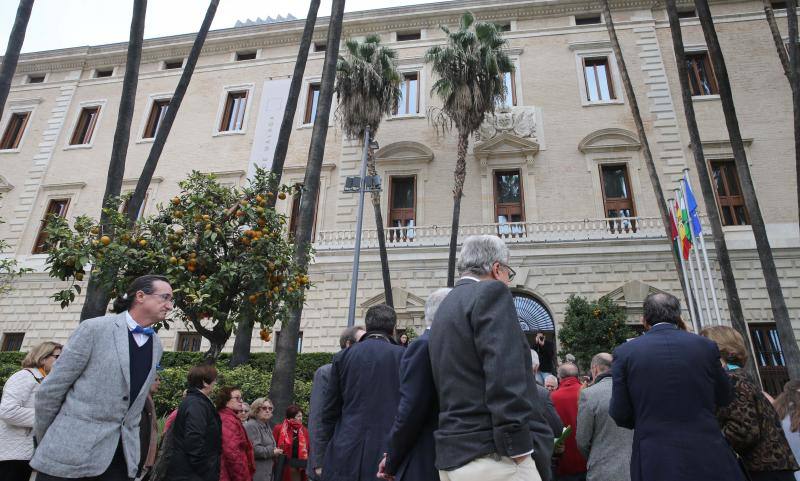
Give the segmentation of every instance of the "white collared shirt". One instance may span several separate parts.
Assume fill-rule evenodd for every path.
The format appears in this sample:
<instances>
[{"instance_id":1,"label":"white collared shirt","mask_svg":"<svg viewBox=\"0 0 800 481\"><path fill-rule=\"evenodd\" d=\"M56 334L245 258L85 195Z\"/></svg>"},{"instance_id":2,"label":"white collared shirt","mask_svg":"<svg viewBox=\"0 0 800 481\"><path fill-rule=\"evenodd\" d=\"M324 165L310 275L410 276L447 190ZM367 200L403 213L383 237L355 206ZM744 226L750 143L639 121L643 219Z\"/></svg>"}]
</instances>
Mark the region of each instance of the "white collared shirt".
<instances>
[{"instance_id":1,"label":"white collared shirt","mask_svg":"<svg viewBox=\"0 0 800 481\"><path fill-rule=\"evenodd\" d=\"M133 333L132 335L136 344L140 347L144 345L148 341L149 336L143 333ZM126 311L126 321L130 332L134 330L138 324L132 317L128 311Z\"/></svg>"},{"instance_id":2,"label":"white collared shirt","mask_svg":"<svg viewBox=\"0 0 800 481\"><path fill-rule=\"evenodd\" d=\"M466 275L460 278L461 280L466 279L473 280L477 282L480 282L480 279L477 278L472 276Z\"/></svg>"}]
</instances>

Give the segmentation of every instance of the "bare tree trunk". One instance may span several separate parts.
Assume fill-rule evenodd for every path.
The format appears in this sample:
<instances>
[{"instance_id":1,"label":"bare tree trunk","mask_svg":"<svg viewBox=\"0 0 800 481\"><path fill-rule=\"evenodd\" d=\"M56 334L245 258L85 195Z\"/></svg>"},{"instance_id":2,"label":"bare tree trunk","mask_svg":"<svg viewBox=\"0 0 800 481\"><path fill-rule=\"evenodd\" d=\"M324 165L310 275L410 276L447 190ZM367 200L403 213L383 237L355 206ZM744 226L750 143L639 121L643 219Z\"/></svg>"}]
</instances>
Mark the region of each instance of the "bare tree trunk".
<instances>
[{"instance_id":1,"label":"bare tree trunk","mask_svg":"<svg viewBox=\"0 0 800 481\"><path fill-rule=\"evenodd\" d=\"M447 287L454 287L455 278L456 256L460 218L461 201L463 196L463 190L466 174L466 158L469 140L469 133L459 131L456 167L454 173L454 188L453 192L454 198L453 213L451 227L451 234L448 257Z\"/></svg>"},{"instance_id":2,"label":"bare tree trunk","mask_svg":"<svg viewBox=\"0 0 800 481\"><path fill-rule=\"evenodd\" d=\"M0 117L2 117L3 110L9 93L12 80L16 70L21 49L24 42L27 27L33 7L34 0L20 0L16 15L15 21L10 34L6 50L0 70Z\"/></svg>"},{"instance_id":3,"label":"bare tree trunk","mask_svg":"<svg viewBox=\"0 0 800 481\"><path fill-rule=\"evenodd\" d=\"M726 295L726 300L732 325L747 341L746 346L750 361L744 366L753 379L759 379L751 346L749 330L745 322L734 273L726 243L720 217L716 209L716 201L715 194L705 159L698 127L695 115L689 82L682 34L675 0L666 0L666 6L671 30L683 105L691 147L702 193L712 232L715 250Z\"/></svg>"},{"instance_id":4,"label":"bare tree trunk","mask_svg":"<svg viewBox=\"0 0 800 481\"><path fill-rule=\"evenodd\" d=\"M295 260L302 271L306 271L309 260L309 250L313 229L314 214L332 104L337 61L342 32L342 28L345 0L334 0L329 25L326 52L316 118L314 124L303 188L304 192L301 198L297 234L295 238ZM302 305L293 310L291 319L283 324L276 348L276 361L270 389L270 397L274 404L278 422L282 419L283 413L292 400L297 353L297 346L302 309Z\"/></svg>"},{"instance_id":5,"label":"bare tree trunk","mask_svg":"<svg viewBox=\"0 0 800 481\"><path fill-rule=\"evenodd\" d=\"M120 99L119 110L108 171L106 187L102 200L102 207L106 207L109 200L120 195L130 134L130 130L137 88L143 38L147 0L134 0L125 72ZM106 313L110 296L97 281L95 277L91 275L86 292L86 298L81 313L81 320L101 316ZM112 234L107 215L101 209L100 223L106 234Z\"/></svg>"},{"instance_id":6,"label":"bare tree trunk","mask_svg":"<svg viewBox=\"0 0 800 481\"><path fill-rule=\"evenodd\" d=\"M280 185L286 155L291 134L304 73L315 27L320 0L312 0L309 9L294 69L281 126L271 167L272 181L270 189L273 195L267 197L267 208L274 208L277 198L277 191ZM250 357L252 334L255 318L240 321L236 334L230 363L231 367L246 363Z\"/></svg>"},{"instance_id":7,"label":"bare tree trunk","mask_svg":"<svg viewBox=\"0 0 800 481\"><path fill-rule=\"evenodd\" d=\"M745 202L751 221L753 232L778 333L783 348L790 379L800 379L800 353L786 305L768 237L747 160L741 136L730 83L725 61L720 46L707 0L695 0L696 9L701 23L720 91L720 97L736 166Z\"/></svg>"},{"instance_id":8,"label":"bare tree trunk","mask_svg":"<svg viewBox=\"0 0 800 481\"><path fill-rule=\"evenodd\" d=\"M386 246L385 232L382 215L379 192L372 192L371 196L374 212L381 264L382 276L385 299L385 304L394 308L387 249ZM368 146L368 155L367 164L369 175L376 176L377 174L373 149Z\"/></svg>"},{"instance_id":9,"label":"bare tree trunk","mask_svg":"<svg viewBox=\"0 0 800 481\"><path fill-rule=\"evenodd\" d=\"M219 4L219 0L211 0L205 16L188 57L182 73L166 112L163 118L159 123L154 141L137 183L133 196L129 199L126 212L130 225L134 224L144 200L154 173L190 82L198 59Z\"/></svg>"},{"instance_id":10,"label":"bare tree trunk","mask_svg":"<svg viewBox=\"0 0 800 481\"><path fill-rule=\"evenodd\" d=\"M693 302L693 298L689 295L689 290L684 281L682 266L678 255L672 247L672 223L657 169L654 162L636 97L616 33L611 14L608 0L601 0L601 7L612 46L613 51L618 63L623 85L630 109L637 131L649 177L655 196L665 233L666 238L669 245L678 278L681 284L687 303Z\"/></svg>"},{"instance_id":11,"label":"bare tree trunk","mask_svg":"<svg viewBox=\"0 0 800 481\"><path fill-rule=\"evenodd\" d=\"M774 12L771 4L771 0L763 0L763 5L766 17L777 52L779 58L785 75L791 84L791 74L788 56L784 44L780 30L775 19Z\"/></svg>"},{"instance_id":12,"label":"bare tree trunk","mask_svg":"<svg viewBox=\"0 0 800 481\"><path fill-rule=\"evenodd\" d=\"M797 0L787 0L787 14L789 41L789 62L791 73L789 77L792 92L793 106L793 120L795 147L796 175L797 185L798 207L798 215L800 218L800 68L798 65L798 36L798 27L796 11L797 4Z\"/></svg>"}]
</instances>

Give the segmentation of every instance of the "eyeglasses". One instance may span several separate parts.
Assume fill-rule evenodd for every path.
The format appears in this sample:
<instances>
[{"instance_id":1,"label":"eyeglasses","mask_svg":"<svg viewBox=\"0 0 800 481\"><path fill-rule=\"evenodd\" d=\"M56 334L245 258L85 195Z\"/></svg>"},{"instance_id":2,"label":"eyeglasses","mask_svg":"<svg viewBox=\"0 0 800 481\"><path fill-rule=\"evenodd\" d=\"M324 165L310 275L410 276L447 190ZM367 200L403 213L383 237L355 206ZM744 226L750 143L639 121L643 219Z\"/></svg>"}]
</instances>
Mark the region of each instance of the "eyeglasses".
<instances>
[{"instance_id":1,"label":"eyeglasses","mask_svg":"<svg viewBox=\"0 0 800 481\"><path fill-rule=\"evenodd\" d=\"M242 397L240 396L231 396L231 399L239 401L242 401Z\"/></svg>"},{"instance_id":2,"label":"eyeglasses","mask_svg":"<svg viewBox=\"0 0 800 481\"><path fill-rule=\"evenodd\" d=\"M506 264L499 262L498 263L499 265L503 267L507 270L508 274L509 281L513 280L516 275L516 271Z\"/></svg>"},{"instance_id":3,"label":"eyeglasses","mask_svg":"<svg viewBox=\"0 0 800 481\"><path fill-rule=\"evenodd\" d=\"M173 298L172 294L165 293L163 294L157 294L153 293L147 295L151 295L159 297L165 302L170 303L174 302L174 298Z\"/></svg>"},{"instance_id":4,"label":"eyeglasses","mask_svg":"<svg viewBox=\"0 0 800 481\"><path fill-rule=\"evenodd\" d=\"M58 359L60 355L61 354L51 354L47 357L52 357L56 359Z\"/></svg>"},{"instance_id":5,"label":"eyeglasses","mask_svg":"<svg viewBox=\"0 0 800 481\"><path fill-rule=\"evenodd\" d=\"M272 411L275 409L271 406L262 406L261 405L260 410L268 411Z\"/></svg>"}]
</instances>

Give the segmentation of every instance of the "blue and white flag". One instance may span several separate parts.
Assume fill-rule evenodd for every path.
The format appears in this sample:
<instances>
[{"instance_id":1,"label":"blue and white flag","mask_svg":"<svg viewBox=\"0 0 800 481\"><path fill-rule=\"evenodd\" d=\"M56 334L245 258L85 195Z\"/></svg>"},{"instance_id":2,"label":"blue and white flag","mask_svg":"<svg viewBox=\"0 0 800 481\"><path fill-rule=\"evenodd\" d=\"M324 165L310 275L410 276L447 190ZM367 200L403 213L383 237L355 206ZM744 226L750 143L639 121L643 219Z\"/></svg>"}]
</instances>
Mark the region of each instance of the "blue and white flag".
<instances>
[{"instance_id":1,"label":"blue and white flag","mask_svg":"<svg viewBox=\"0 0 800 481\"><path fill-rule=\"evenodd\" d=\"M693 236L700 236L702 233L702 227L699 215L699 209L688 179L688 173L685 171L683 180L685 188L685 199L691 222Z\"/></svg>"}]
</instances>

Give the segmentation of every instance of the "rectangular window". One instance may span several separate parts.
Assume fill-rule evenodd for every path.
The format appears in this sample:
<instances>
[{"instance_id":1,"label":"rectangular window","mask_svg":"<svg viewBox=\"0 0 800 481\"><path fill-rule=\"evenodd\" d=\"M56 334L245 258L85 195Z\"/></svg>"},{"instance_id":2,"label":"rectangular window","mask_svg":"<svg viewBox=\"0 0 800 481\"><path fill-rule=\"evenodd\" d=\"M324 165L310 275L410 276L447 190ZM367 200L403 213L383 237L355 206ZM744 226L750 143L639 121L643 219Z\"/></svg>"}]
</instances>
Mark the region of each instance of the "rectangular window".
<instances>
[{"instance_id":1,"label":"rectangular window","mask_svg":"<svg viewBox=\"0 0 800 481\"><path fill-rule=\"evenodd\" d=\"M199 333L183 332L179 332L177 339L177 351L192 352L199 352L201 347L202 337Z\"/></svg>"},{"instance_id":2,"label":"rectangular window","mask_svg":"<svg viewBox=\"0 0 800 481\"><path fill-rule=\"evenodd\" d=\"M144 212L150 194L146 192L142 204L141 204L136 218L139 219L141 218ZM120 212L124 212L127 210L130 199L130 196L132 196L133 192L130 192L128 196L125 199L122 205Z\"/></svg>"},{"instance_id":3,"label":"rectangular window","mask_svg":"<svg viewBox=\"0 0 800 481\"><path fill-rule=\"evenodd\" d=\"M28 120L30 116L30 112L19 112L11 114L11 115L2 138L0 141L0 150L14 149L18 148L26 127Z\"/></svg>"},{"instance_id":4,"label":"rectangular window","mask_svg":"<svg viewBox=\"0 0 800 481\"><path fill-rule=\"evenodd\" d=\"M589 102L600 102L614 100L615 98L609 66L609 61L608 57L597 57L595 58L584 58L583 60L587 99Z\"/></svg>"},{"instance_id":5,"label":"rectangular window","mask_svg":"<svg viewBox=\"0 0 800 481\"><path fill-rule=\"evenodd\" d=\"M402 177L391 176L390 181L388 226L393 230L389 230L389 239L391 242L398 241L412 241L414 237L416 197L416 179L414 176Z\"/></svg>"},{"instance_id":6,"label":"rectangular window","mask_svg":"<svg viewBox=\"0 0 800 481\"><path fill-rule=\"evenodd\" d=\"M784 384L789 380L787 365L775 323L748 324L755 360L763 385L763 389L771 395L776 396L782 392Z\"/></svg>"},{"instance_id":7,"label":"rectangular window","mask_svg":"<svg viewBox=\"0 0 800 481\"><path fill-rule=\"evenodd\" d=\"M682 9L679 9L677 13L679 18L696 18L697 16L696 12L694 8L686 8Z\"/></svg>"},{"instance_id":8,"label":"rectangular window","mask_svg":"<svg viewBox=\"0 0 800 481\"><path fill-rule=\"evenodd\" d=\"M106 69L96 69L94 77L97 78L102 78L111 77L113 74L113 68L110 68Z\"/></svg>"},{"instance_id":9,"label":"rectangular window","mask_svg":"<svg viewBox=\"0 0 800 481\"><path fill-rule=\"evenodd\" d=\"M587 25L602 24L602 18L600 14L598 14L576 15L575 18L575 25Z\"/></svg>"},{"instance_id":10,"label":"rectangular window","mask_svg":"<svg viewBox=\"0 0 800 481\"><path fill-rule=\"evenodd\" d=\"M502 236L516 236L524 234L524 226L516 223L524 222L525 218L524 211L524 197L522 187L521 175L519 170L512 170L510 171L496 171L494 174L494 192L495 218L498 225L498 234Z\"/></svg>"},{"instance_id":11,"label":"rectangular window","mask_svg":"<svg viewBox=\"0 0 800 481\"><path fill-rule=\"evenodd\" d=\"M236 52L235 57L235 61L241 61L252 60L256 59L257 55L257 51L246 51L244 52Z\"/></svg>"},{"instance_id":12,"label":"rectangular window","mask_svg":"<svg viewBox=\"0 0 800 481\"><path fill-rule=\"evenodd\" d=\"M506 22L504 23L499 23L495 24L496 27L499 32L510 32L511 30L511 24L510 22Z\"/></svg>"},{"instance_id":13,"label":"rectangular window","mask_svg":"<svg viewBox=\"0 0 800 481\"><path fill-rule=\"evenodd\" d=\"M169 60L164 62L164 68L165 70L172 69L179 69L183 67L183 59L178 59L176 60Z\"/></svg>"},{"instance_id":14,"label":"rectangular window","mask_svg":"<svg viewBox=\"0 0 800 481\"><path fill-rule=\"evenodd\" d=\"M81 111L78 121L70 141L70 145L77 145L90 144L92 137L100 111L100 106L94 106L92 107L84 107Z\"/></svg>"},{"instance_id":15,"label":"rectangular window","mask_svg":"<svg viewBox=\"0 0 800 481\"><path fill-rule=\"evenodd\" d=\"M309 85L304 121L305 124L310 124L315 121L316 115L320 92L320 83L313 83Z\"/></svg>"},{"instance_id":16,"label":"rectangular window","mask_svg":"<svg viewBox=\"0 0 800 481\"><path fill-rule=\"evenodd\" d=\"M46 253L46 248L45 244L47 239L47 233L45 232L45 228L50 217L51 216L65 217L66 215L69 203L69 199L51 199L49 202L41 223L39 231L36 238L32 252L32 254L41 254Z\"/></svg>"},{"instance_id":17,"label":"rectangular window","mask_svg":"<svg viewBox=\"0 0 800 481\"><path fill-rule=\"evenodd\" d=\"M170 99L160 99L153 102L144 133L143 138L154 138L161 123L168 109Z\"/></svg>"},{"instance_id":18,"label":"rectangular window","mask_svg":"<svg viewBox=\"0 0 800 481\"><path fill-rule=\"evenodd\" d=\"M45 80L45 74L32 74L28 76L27 82L28 84L32 84L43 83Z\"/></svg>"},{"instance_id":19,"label":"rectangular window","mask_svg":"<svg viewBox=\"0 0 800 481\"><path fill-rule=\"evenodd\" d=\"M408 41L421 40L421 34L420 30L415 32L411 32L397 33L397 41L399 42Z\"/></svg>"},{"instance_id":20,"label":"rectangular window","mask_svg":"<svg viewBox=\"0 0 800 481\"><path fill-rule=\"evenodd\" d=\"M770 3L773 10L781 10L782 8L784 11L787 7L787 5L785 1L774 1Z\"/></svg>"},{"instance_id":21,"label":"rectangular window","mask_svg":"<svg viewBox=\"0 0 800 481\"><path fill-rule=\"evenodd\" d=\"M5 333L3 336L2 347L0 351L20 351L24 337L24 333Z\"/></svg>"},{"instance_id":22,"label":"rectangular window","mask_svg":"<svg viewBox=\"0 0 800 481\"><path fill-rule=\"evenodd\" d=\"M723 225L749 225L749 216L744 201L737 171L733 160L716 160L711 162L711 171L713 183L717 201L719 207Z\"/></svg>"},{"instance_id":23,"label":"rectangular window","mask_svg":"<svg viewBox=\"0 0 800 481\"><path fill-rule=\"evenodd\" d=\"M302 184L296 184L301 193L295 194L292 198L292 205L290 214L289 231L291 237L295 237L297 235L297 231L299 224L299 220L300 206L302 198ZM312 242L314 237L316 226L316 220L319 195L319 189L317 195L317 201L315 206L312 235Z\"/></svg>"},{"instance_id":24,"label":"rectangular window","mask_svg":"<svg viewBox=\"0 0 800 481\"><path fill-rule=\"evenodd\" d=\"M248 91L240 91L238 92L232 92L228 93L222 120L219 130L220 132L229 131L238 131L242 130L244 122Z\"/></svg>"},{"instance_id":25,"label":"rectangular window","mask_svg":"<svg viewBox=\"0 0 800 481\"><path fill-rule=\"evenodd\" d=\"M323 42L314 42L313 45L313 51L316 52L325 52L327 49L327 44Z\"/></svg>"},{"instance_id":26,"label":"rectangular window","mask_svg":"<svg viewBox=\"0 0 800 481\"><path fill-rule=\"evenodd\" d=\"M636 231L635 221L630 218L635 217L634 203L626 164L619 165L603 165L600 170L605 216L609 219L609 223L612 233Z\"/></svg>"},{"instance_id":27,"label":"rectangular window","mask_svg":"<svg viewBox=\"0 0 800 481\"><path fill-rule=\"evenodd\" d=\"M719 92L714 72L707 52L700 52L696 53L686 53L686 64L690 87L692 96L717 95Z\"/></svg>"},{"instance_id":28,"label":"rectangular window","mask_svg":"<svg viewBox=\"0 0 800 481\"><path fill-rule=\"evenodd\" d=\"M503 101L498 104L498 107L511 107L517 105L517 99L516 92L515 77L514 72L504 72L503 75L503 79L505 90L505 97Z\"/></svg>"},{"instance_id":29,"label":"rectangular window","mask_svg":"<svg viewBox=\"0 0 800 481\"><path fill-rule=\"evenodd\" d=\"M401 95L398 101L397 109L395 111L395 115L402 115L419 114L419 97L418 93L419 85L419 72L414 72L412 73L406 73L402 74L402 81L400 85Z\"/></svg>"}]
</instances>

